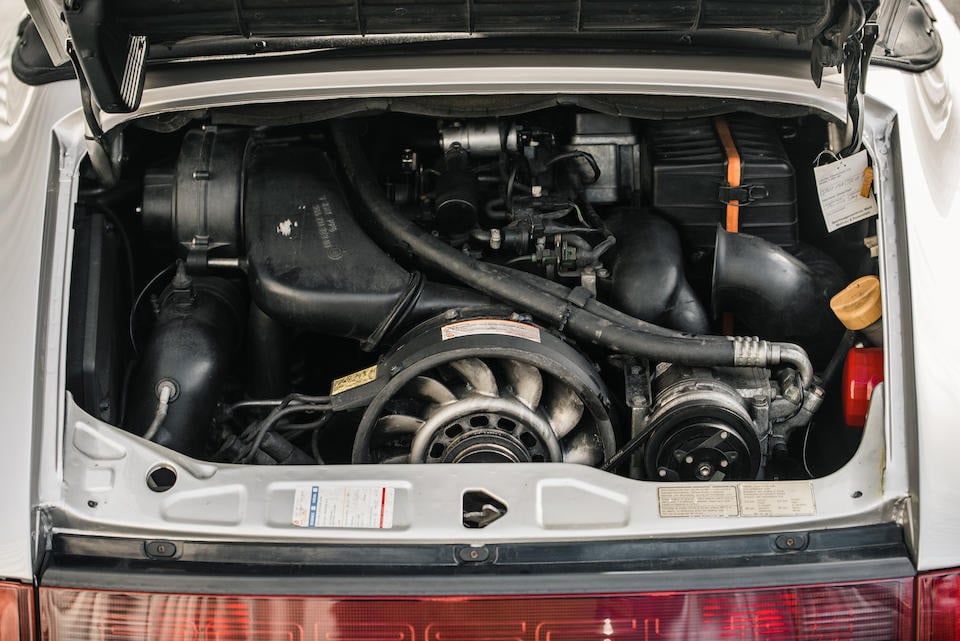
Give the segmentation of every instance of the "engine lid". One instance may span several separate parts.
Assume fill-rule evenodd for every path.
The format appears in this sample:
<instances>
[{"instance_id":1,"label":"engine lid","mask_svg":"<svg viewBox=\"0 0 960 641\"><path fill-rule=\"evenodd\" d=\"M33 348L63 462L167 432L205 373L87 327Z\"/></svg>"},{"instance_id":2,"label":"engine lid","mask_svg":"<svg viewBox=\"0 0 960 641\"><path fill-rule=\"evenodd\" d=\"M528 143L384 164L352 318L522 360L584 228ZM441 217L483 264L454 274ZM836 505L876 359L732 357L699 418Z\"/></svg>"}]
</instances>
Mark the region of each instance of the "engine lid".
<instances>
[{"instance_id":1,"label":"engine lid","mask_svg":"<svg viewBox=\"0 0 960 641\"><path fill-rule=\"evenodd\" d=\"M138 107L148 60L196 58L198 42L222 55L254 54L405 43L421 39L454 41L466 38L526 35L544 37L618 36L618 41L643 45L649 34L676 34L678 44L689 45L698 34L728 35L740 50L743 42L734 40L737 34L752 33L750 49L782 49L785 33L811 52L811 74L818 85L823 69L850 63L849 42L860 40L871 23L880 43L894 43L910 0L816 0L748 2L741 0L684 0L676 2L621 0L451 0L376 2L357 0L306 0L295 3L255 3L236 0L25 0L53 62L57 65L72 59L100 110L111 113L132 112ZM867 57L871 47L854 47Z\"/></svg>"}]
</instances>

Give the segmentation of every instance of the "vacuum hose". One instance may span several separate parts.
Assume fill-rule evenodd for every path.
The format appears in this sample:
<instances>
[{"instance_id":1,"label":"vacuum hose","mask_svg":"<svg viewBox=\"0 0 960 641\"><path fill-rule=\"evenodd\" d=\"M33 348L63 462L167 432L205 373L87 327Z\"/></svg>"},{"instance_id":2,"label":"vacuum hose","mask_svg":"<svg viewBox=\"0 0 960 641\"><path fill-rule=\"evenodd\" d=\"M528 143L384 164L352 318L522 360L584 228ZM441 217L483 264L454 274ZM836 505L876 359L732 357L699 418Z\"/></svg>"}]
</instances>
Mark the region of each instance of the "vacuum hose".
<instances>
[{"instance_id":1,"label":"vacuum hose","mask_svg":"<svg viewBox=\"0 0 960 641\"><path fill-rule=\"evenodd\" d=\"M618 352L653 360L700 366L766 367L786 363L797 368L806 387L813 385L813 368L805 352L799 346L741 337L700 336L677 333L647 324L636 319L620 322L617 315L607 312L604 305L594 302L583 288L568 289L562 286L543 287L533 278L518 278L515 270L483 262L464 254L400 216L385 196L362 151L363 147L353 123L334 121L331 127L340 160L353 189L384 236L399 244L424 263L494 298L505 301L566 332L581 340Z\"/></svg>"}]
</instances>

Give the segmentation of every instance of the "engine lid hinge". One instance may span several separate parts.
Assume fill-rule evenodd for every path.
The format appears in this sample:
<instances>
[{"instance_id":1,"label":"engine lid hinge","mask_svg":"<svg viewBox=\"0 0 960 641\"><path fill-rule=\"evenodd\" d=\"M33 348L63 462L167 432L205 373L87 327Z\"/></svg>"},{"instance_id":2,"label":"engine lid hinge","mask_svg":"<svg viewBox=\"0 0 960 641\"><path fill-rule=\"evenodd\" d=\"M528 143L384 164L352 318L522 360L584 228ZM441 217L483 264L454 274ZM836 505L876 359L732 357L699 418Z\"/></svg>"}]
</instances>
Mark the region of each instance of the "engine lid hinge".
<instances>
[{"instance_id":1,"label":"engine lid hinge","mask_svg":"<svg viewBox=\"0 0 960 641\"><path fill-rule=\"evenodd\" d=\"M98 108L107 113L131 113L139 107L145 79L145 63L149 45L147 35L125 34L120 29L111 28L112 23L105 6L105 0L65 0L63 14L69 33L68 53L78 74L82 74Z\"/></svg>"},{"instance_id":2,"label":"engine lid hinge","mask_svg":"<svg viewBox=\"0 0 960 641\"><path fill-rule=\"evenodd\" d=\"M905 0L849 0L842 10L843 14L831 27L817 36L811 45L811 75L817 87L821 86L824 68L836 67L843 73L847 113L844 142L844 146L839 155L844 158L859 150L862 138L865 80L872 52L882 33L884 46L891 47L899 32L898 20Z\"/></svg>"},{"instance_id":3,"label":"engine lid hinge","mask_svg":"<svg viewBox=\"0 0 960 641\"><path fill-rule=\"evenodd\" d=\"M117 173L113 165L103 130L97 115L97 111L89 85L81 67L76 50L72 41L67 41L66 48L68 54L74 67L79 85L82 110L86 126L84 134L88 154L93 168L101 182L108 187L115 185L117 180Z\"/></svg>"}]
</instances>

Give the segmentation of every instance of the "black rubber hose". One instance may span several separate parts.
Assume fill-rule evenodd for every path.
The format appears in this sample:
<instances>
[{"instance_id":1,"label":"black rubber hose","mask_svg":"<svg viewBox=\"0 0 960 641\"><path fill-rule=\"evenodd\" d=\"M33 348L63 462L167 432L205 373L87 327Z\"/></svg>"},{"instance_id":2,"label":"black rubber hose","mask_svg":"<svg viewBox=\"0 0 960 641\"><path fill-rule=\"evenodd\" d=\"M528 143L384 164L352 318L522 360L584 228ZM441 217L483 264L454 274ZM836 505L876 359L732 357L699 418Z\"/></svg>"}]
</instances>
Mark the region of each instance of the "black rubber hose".
<instances>
[{"instance_id":1,"label":"black rubber hose","mask_svg":"<svg viewBox=\"0 0 960 641\"><path fill-rule=\"evenodd\" d=\"M414 223L396 214L393 205L386 199L363 154L361 143L352 126L342 122L333 122L331 127L338 154L347 177L357 195L383 233L395 243L399 243L424 263L486 294L514 305L586 342L619 352L656 360L698 366L731 366L762 363L745 363L738 355L737 346L743 344L725 337L699 336L674 336L658 333L638 331L606 319L514 276L510 272L466 255L417 227ZM762 355L759 360L770 359Z\"/></svg>"}]
</instances>

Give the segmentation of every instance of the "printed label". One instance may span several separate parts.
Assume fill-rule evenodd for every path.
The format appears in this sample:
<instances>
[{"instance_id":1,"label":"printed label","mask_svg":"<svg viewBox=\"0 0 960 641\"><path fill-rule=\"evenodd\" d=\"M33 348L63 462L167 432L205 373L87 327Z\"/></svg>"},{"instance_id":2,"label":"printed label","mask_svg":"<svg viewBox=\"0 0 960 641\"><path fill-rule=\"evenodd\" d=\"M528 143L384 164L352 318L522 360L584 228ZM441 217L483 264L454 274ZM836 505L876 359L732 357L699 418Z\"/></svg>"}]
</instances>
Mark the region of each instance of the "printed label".
<instances>
[{"instance_id":1,"label":"printed label","mask_svg":"<svg viewBox=\"0 0 960 641\"><path fill-rule=\"evenodd\" d=\"M377 366L375 365L334 380L331 389L331 395L336 395L349 390L374 381L377 376Z\"/></svg>"},{"instance_id":2,"label":"printed label","mask_svg":"<svg viewBox=\"0 0 960 641\"><path fill-rule=\"evenodd\" d=\"M375 486L326 487L317 485L297 487L295 493L292 520L292 524L299 527L324 528L345 528L388 529L393 527L395 488Z\"/></svg>"},{"instance_id":3,"label":"printed label","mask_svg":"<svg viewBox=\"0 0 960 641\"><path fill-rule=\"evenodd\" d=\"M876 199L871 191L865 196L860 195L864 184L864 173L868 165L867 151L864 150L847 158L814 168L815 179L822 211L828 232L830 232L878 214Z\"/></svg>"},{"instance_id":4,"label":"printed label","mask_svg":"<svg viewBox=\"0 0 960 641\"><path fill-rule=\"evenodd\" d=\"M659 512L661 517L669 518L684 517L734 517L738 516L737 488L733 485L705 485L693 486L685 485L683 486L667 486L658 488Z\"/></svg>"},{"instance_id":5,"label":"printed label","mask_svg":"<svg viewBox=\"0 0 960 641\"><path fill-rule=\"evenodd\" d=\"M475 335L499 335L510 336L540 343L541 339L540 329L534 326L514 321L490 319L476 319L456 322L442 327L441 334L444 341L460 337Z\"/></svg>"},{"instance_id":6,"label":"printed label","mask_svg":"<svg viewBox=\"0 0 960 641\"><path fill-rule=\"evenodd\" d=\"M739 483L740 515L746 517L812 516L816 514L814 491L812 482L801 481L797 482L767 482L745 483Z\"/></svg>"}]
</instances>

